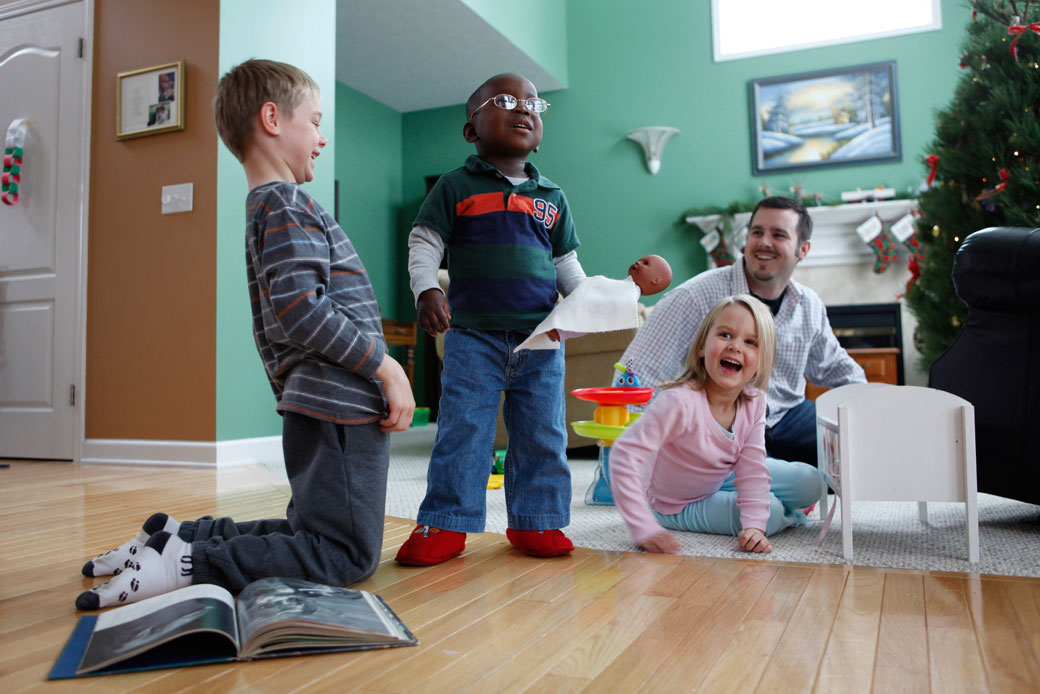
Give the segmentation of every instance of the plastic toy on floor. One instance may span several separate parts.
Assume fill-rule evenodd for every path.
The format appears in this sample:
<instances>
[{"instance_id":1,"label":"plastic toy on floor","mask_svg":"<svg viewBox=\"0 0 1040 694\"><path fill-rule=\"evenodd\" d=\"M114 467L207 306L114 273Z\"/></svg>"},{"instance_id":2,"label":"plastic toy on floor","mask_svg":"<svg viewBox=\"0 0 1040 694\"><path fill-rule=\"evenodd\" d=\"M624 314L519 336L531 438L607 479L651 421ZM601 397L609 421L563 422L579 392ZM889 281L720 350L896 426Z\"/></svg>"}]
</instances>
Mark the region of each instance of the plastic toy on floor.
<instances>
[{"instance_id":1,"label":"plastic toy on floor","mask_svg":"<svg viewBox=\"0 0 1040 694\"><path fill-rule=\"evenodd\" d=\"M506 449L499 449L494 451L492 469L487 486L488 489L499 489L503 486L504 480L504 464L506 453Z\"/></svg>"},{"instance_id":2,"label":"plastic toy on floor","mask_svg":"<svg viewBox=\"0 0 1040 694\"><path fill-rule=\"evenodd\" d=\"M593 481L585 495L585 502L589 505L613 505L614 501L609 484L609 452L612 444L640 414L628 412L627 405L646 405L653 396L654 388L642 387L636 373L629 370L622 363L617 363L613 386L603 388L588 388L572 390L572 395L581 399L597 403L593 421L573 421L571 426L579 435L598 439L599 458Z\"/></svg>"}]
</instances>

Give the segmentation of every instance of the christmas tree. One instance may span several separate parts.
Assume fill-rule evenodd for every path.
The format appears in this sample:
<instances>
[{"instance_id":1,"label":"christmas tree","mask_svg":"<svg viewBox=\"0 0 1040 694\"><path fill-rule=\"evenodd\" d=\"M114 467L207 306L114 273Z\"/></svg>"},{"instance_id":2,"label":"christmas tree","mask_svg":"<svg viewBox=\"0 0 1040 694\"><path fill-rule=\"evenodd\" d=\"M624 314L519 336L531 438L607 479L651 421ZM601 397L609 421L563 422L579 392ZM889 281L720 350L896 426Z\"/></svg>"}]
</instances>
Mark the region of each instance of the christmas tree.
<instances>
[{"instance_id":1,"label":"christmas tree","mask_svg":"<svg viewBox=\"0 0 1040 694\"><path fill-rule=\"evenodd\" d=\"M968 310L955 294L951 276L955 252L966 237L977 230L995 226L1040 227L1040 3L1027 0L974 0L971 4L972 18L962 48L961 68L963 73L950 104L937 114L936 135L923 159L930 167L929 188L920 195L921 214L915 235L907 241L915 253L909 262L913 276L905 300L919 322L915 337L925 370L954 341Z\"/></svg>"}]
</instances>

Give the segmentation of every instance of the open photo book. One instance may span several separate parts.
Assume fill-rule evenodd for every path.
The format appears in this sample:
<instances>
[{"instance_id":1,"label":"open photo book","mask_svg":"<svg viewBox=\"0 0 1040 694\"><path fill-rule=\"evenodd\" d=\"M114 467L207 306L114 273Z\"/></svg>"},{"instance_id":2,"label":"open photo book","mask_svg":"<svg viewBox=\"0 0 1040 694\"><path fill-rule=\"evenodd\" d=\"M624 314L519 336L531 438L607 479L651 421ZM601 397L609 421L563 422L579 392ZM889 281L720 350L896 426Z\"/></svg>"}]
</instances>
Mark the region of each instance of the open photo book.
<instances>
[{"instance_id":1,"label":"open photo book","mask_svg":"<svg viewBox=\"0 0 1040 694\"><path fill-rule=\"evenodd\" d=\"M216 585L194 585L95 615L82 617L47 679L56 679L282 656L418 645L417 639L378 596L364 591L323 585L292 578L263 578L248 585L236 599L226 590Z\"/></svg>"}]
</instances>

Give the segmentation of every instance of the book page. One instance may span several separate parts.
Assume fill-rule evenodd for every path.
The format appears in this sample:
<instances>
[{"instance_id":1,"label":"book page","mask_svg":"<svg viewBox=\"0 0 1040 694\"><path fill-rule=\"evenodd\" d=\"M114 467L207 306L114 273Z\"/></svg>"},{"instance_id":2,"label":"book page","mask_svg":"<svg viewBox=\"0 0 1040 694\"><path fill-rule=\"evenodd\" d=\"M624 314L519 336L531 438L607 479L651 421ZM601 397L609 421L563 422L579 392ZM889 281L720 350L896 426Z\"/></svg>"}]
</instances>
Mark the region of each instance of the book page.
<instances>
[{"instance_id":1,"label":"book page","mask_svg":"<svg viewBox=\"0 0 1040 694\"><path fill-rule=\"evenodd\" d=\"M229 592L217 586L200 584L157 596L100 614L77 671L81 673L100 669L150 650L187 634L204 631L222 633L232 646L231 653L237 652L238 636L233 601Z\"/></svg>"},{"instance_id":2,"label":"book page","mask_svg":"<svg viewBox=\"0 0 1040 694\"><path fill-rule=\"evenodd\" d=\"M292 578L265 578L248 585L239 596L238 611L243 655L247 657L267 644L267 636L285 644L311 641L317 646L338 643L376 644L414 638L388 615L388 611L376 597L363 591L324 585Z\"/></svg>"},{"instance_id":3,"label":"book page","mask_svg":"<svg viewBox=\"0 0 1040 694\"><path fill-rule=\"evenodd\" d=\"M179 590L166 593L135 603L128 604L113 610L100 613L96 625L96 630L101 630L120 625L156 611L164 607L187 599L208 597L226 602L230 605L234 605L234 601L230 593L225 589L219 586L211 584L199 584L189 586Z\"/></svg>"}]
</instances>

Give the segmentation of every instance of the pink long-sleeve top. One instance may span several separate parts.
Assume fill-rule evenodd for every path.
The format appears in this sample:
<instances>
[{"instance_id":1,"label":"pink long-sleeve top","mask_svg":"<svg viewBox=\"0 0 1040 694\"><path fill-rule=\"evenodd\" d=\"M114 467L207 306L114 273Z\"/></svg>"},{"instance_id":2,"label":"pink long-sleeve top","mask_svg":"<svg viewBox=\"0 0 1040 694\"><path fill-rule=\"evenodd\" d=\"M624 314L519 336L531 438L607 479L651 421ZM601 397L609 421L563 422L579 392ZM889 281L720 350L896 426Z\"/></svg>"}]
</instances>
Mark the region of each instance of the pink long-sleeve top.
<instances>
[{"instance_id":1,"label":"pink long-sleeve top","mask_svg":"<svg viewBox=\"0 0 1040 694\"><path fill-rule=\"evenodd\" d=\"M663 530L650 508L664 514L678 513L690 503L704 498L718 491L730 473L734 471L738 507L743 527L765 530L769 514L769 492L771 480L765 462L765 398L760 391L748 388L754 398L739 400L731 440L711 414L705 391L683 385L661 391L643 415L628 427L612 446L609 457L609 477L615 503L625 522L635 543L640 545Z\"/></svg>"}]
</instances>

